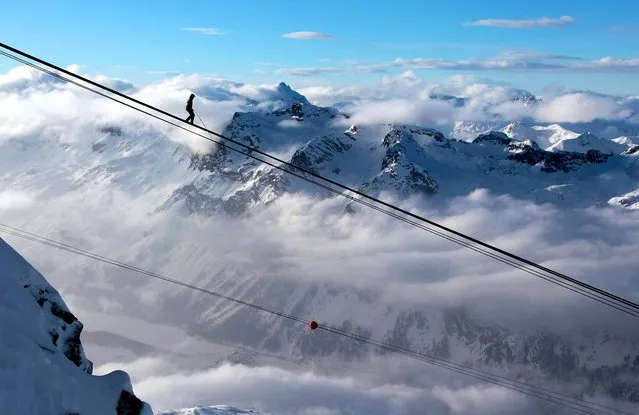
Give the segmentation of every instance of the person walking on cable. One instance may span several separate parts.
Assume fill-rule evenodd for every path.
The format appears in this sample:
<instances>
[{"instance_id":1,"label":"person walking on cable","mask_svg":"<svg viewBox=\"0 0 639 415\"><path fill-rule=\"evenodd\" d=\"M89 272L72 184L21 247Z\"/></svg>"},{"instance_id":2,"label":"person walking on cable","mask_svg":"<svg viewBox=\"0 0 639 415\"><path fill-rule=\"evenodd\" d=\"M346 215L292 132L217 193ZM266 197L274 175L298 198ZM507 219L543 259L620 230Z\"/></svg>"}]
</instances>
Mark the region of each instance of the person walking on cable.
<instances>
[{"instance_id":1,"label":"person walking on cable","mask_svg":"<svg viewBox=\"0 0 639 415\"><path fill-rule=\"evenodd\" d=\"M193 100L195 96L194 94L191 94L187 102L186 109L189 114L185 121L191 124L193 124L195 116L195 114L193 108Z\"/></svg>"}]
</instances>

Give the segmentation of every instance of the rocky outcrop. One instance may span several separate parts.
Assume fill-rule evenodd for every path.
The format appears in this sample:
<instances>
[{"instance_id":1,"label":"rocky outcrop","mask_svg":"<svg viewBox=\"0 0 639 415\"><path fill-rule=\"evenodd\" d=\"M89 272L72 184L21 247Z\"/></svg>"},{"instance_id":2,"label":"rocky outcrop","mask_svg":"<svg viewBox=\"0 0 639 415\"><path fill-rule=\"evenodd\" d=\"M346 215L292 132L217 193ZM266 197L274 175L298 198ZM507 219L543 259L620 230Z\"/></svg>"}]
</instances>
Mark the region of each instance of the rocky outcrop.
<instances>
[{"instance_id":1,"label":"rocky outcrop","mask_svg":"<svg viewBox=\"0 0 639 415\"><path fill-rule=\"evenodd\" d=\"M541 171L549 173L559 171L566 172L574 171L586 164L601 164L606 162L613 155L601 153L599 150L588 150L585 154L572 152L550 152L529 146L524 148L520 148L519 151L509 155L507 159L530 165L540 165Z\"/></svg>"},{"instance_id":2,"label":"rocky outcrop","mask_svg":"<svg viewBox=\"0 0 639 415\"><path fill-rule=\"evenodd\" d=\"M440 132L431 129L407 126L393 126L382 141L382 145L386 150L381 165L381 172L371 181L363 184L360 188L374 191L387 190L392 190L403 196L407 196L413 193L418 193L429 195L437 193L438 189L438 183L423 166L427 160L423 148L416 140L416 136L427 136L438 142L446 142L445 138Z\"/></svg>"},{"instance_id":3,"label":"rocky outcrop","mask_svg":"<svg viewBox=\"0 0 639 415\"><path fill-rule=\"evenodd\" d=\"M318 172L318 168L328 162L333 160L337 155L345 153L352 147L351 143L345 140L340 136L326 135L310 141L295 152L290 161L294 165L310 171Z\"/></svg>"},{"instance_id":4,"label":"rocky outcrop","mask_svg":"<svg viewBox=\"0 0 639 415\"><path fill-rule=\"evenodd\" d=\"M73 315L62 301L58 293L51 287L47 284L43 285L31 281L23 284L23 288L27 290L33 298L42 309L47 321L49 325L48 332L50 336L51 342L50 346L58 350L83 371L91 374L93 369L93 363L86 358L81 344L80 337L84 325Z\"/></svg>"},{"instance_id":5,"label":"rocky outcrop","mask_svg":"<svg viewBox=\"0 0 639 415\"><path fill-rule=\"evenodd\" d=\"M493 144L498 145L505 146L509 145L512 141L505 133L496 131L492 131L488 133L481 134L471 142L477 144Z\"/></svg>"},{"instance_id":6,"label":"rocky outcrop","mask_svg":"<svg viewBox=\"0 0 639 415\"><path fill-rule=\"evenodd\" d=\"M131 393L125 390L123 390L120 395L116 408L117 415L138 415L142 413L144 407L144 403L141 400Z\"/></svg>"}]
</instances>

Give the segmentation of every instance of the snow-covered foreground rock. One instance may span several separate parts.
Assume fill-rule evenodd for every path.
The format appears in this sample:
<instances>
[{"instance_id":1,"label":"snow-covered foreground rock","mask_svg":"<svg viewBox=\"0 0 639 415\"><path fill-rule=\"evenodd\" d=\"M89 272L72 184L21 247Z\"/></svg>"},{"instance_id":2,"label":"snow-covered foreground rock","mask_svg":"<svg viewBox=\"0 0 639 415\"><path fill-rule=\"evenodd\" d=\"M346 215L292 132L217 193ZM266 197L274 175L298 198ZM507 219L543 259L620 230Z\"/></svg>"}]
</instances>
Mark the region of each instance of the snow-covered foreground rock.
<instances>
[{"instance_id":1,"label":"snow-covered foreground rock","mask_svg":"<svg viewBox=\"0 0 639 415\"><path fill-rule=\"evenodd\" d=\"M0 343L0 414L54 414L111 415L115 413L125 415L152 415L151 407L134 396L129 377L125 372L116 371L104 376L92 376L93 364L85 356L80 338L83 326L69 310L57 291L39 273L5 242L0 238L0 332L2 336Z\"/></svg>"}]
</instances>

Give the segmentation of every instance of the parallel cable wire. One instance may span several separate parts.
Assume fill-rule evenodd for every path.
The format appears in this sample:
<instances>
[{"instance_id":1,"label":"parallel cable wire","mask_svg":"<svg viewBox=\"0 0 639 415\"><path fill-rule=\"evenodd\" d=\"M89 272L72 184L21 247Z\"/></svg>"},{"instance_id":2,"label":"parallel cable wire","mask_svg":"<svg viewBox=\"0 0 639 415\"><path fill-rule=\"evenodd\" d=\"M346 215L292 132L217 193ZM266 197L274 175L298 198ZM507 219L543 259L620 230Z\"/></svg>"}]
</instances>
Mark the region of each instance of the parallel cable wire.
<instances>
[{"instance_id":1,"label":"parallel cable wire","mask_svg":"<svg viewBox=\"0 0 639 415\"><path fill-rule=\"evenodd\" d=\"M121 101L115 98L74 81L63 76L3 51L0 54L32 67L64 81L68 82L145 114L222 146L292 175L356 202L369 207L448 240L552 283L635 317L639 317L639 305L610 293L562 274L473 238L395 206L333 181L306 169L302 168L239 142L197 125L192 125L202 130L248 149L248 153L189 129L144 110ZM0 42L0 46L15 52L86 82L178 120L185 122L181 118L154 107L107 87L20 51ZM288 169L283 166L291 167L340 187L357 195L389 207L399 212L446 231L455 235L459 235L480 246L474 245L410 219L343 192ZM277 165L257 157L249 152L262 154L281 163ZM525 265L530 265L551 275L545 275L534 269L530 269ZM502 257L496 254L504 254L507 258ZM489 252L485 247L497 252ZM570 282L578 287L569 286ZM524 265L516 263L523 261Z\"/></svg>"},{"instance_id":2,"label":"parallel cable wire","mask_svg":"<svg viewBox=\"0 0 639 415\"><path fill-rule=\"evenodd\" d=\"M514 380L485 371L391 344L326 325L320 324L318 329L341 336L394 353L493 384L549 402L564 406L584 413L594 415L600 413L611 415L623 414L628 415L634 415L632 413L574 397L537 386ZM33 233L8 225L0 223L0 231L27 240L79 255L180 286L200 292L290 320L299 323L308 324L309 320L270 308L245 301L187 283L129 264L125 263Z\"/></svg>"}]
</instances>

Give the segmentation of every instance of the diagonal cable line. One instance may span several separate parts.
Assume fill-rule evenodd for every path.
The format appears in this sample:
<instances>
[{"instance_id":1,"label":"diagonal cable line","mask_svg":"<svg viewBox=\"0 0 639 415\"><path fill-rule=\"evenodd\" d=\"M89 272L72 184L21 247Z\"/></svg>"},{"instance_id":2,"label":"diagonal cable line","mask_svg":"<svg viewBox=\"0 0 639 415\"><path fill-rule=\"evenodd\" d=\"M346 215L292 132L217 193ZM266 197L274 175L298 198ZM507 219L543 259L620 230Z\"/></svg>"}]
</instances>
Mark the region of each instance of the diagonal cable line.
<instances>
[{"instance_id":1,"label":"diagonal cable line","mask_svg":"<svg viewBox=\"0 0 639 415\"><path fill-rule=\"evenodd\" d=\"M286 168L290 166L298 170L309 173L330 183L333 181L269 155L270 158L280 161L285 164L277 165L245 152L234 147L189 129L144 110L121 101L113 97L76 82L61 75L14 56L1 50L1 54L29 66L106 98L213 142L219 145L280 170L358 203L369 207L448 240L540 278L635 317L639 317L639 305L623 299L620 304L617 296L551 270L551 275L544 275L537 270L529 268L526 264L531 263L537 268L543 270L547 268L526 260L523 265L510 258L521 258L515 255L506 253L511 257L504 258L499 256L501 250L480 241L480 247L427 226L433 223L438 227L459 234L461 234L421 217L340 184L338 185L356 194L392 207L396 210L421 219L427 223L427 225L415 221L375 205L360 198L355 197L309 178L304 174L300 174ZM85 81L99 86L116 94L170 116L183 122L180 118L134 99L97 83L59 68L61 70ZM195 127L260 153L267 154L204 128L194 125ZM487 246L497 251L497 253L486 250L483 246ZM577 282L575 288L569 285L573 280ZM474 238L462 235L467 239L474 243ZM586 292L584 289L591 291L595 293ZM58 69L55 65L47 64L54 67Z\"/></svg>"},{"instance_id":2,"label":"diagonal cable line","mask_svg":"<svg viewBox=\"0 0 639 415\"><path fill-rule=\"evenodd\" d=\"M326 325L319 325L319 329L410 358L414 359L480 380L484 381L549 402L561 405L588 414L594 415L600 413L611 415L625 414L629 415L633 414L609 407L511 379L478 369L455 363L451 361L401 347ZM308 324L309 320L222 294L171 278L85 250L14 227L0 223L0 231L28 240L92 259L190 289L245 306L291 320L298 323Z\"/></svg>"}]
</instances>

